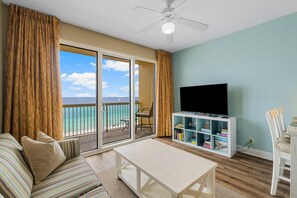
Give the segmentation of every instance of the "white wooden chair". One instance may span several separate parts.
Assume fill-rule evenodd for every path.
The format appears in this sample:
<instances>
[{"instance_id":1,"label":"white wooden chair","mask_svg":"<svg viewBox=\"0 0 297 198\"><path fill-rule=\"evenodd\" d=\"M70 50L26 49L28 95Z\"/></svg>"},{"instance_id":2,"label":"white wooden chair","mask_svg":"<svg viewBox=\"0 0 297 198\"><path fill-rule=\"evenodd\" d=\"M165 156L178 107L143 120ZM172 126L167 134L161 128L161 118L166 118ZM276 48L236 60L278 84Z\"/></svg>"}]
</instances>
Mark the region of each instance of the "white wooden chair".
<instances>
[{"instance_id":1,"label":"white wooden chair","mask_svg":"<svg viewBox=\"0 0 297 198\"><path fill-rule=\"evenodd\" d=\"M279 108L268 111L266 114L266 117L269 127L271 135L273 148L273 173L272 177L271 192L270 190L271 195L276 195L277 186L280 179L290 182L290 178L284 177L283 172L284 174L284 170L286 170L291 171L289 170L291 169L285 166L286 162L291 160L290 151L290 140L287 136L286 138L285 135L286 127L284 122L283 115L284 109L282 108Z\"/></svg>"}]
</instances>

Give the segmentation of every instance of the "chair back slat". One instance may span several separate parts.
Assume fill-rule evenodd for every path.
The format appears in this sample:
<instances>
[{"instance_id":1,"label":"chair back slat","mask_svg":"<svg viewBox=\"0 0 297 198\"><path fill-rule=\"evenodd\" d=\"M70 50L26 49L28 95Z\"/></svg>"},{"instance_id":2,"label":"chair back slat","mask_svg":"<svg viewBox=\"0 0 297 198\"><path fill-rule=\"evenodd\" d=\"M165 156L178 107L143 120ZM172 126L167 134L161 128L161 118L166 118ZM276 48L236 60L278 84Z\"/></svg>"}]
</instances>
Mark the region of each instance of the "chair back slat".
<instances>
[{"instance_id":1,"label":"chair back slat","mask_svg":"<svg viewBox=\"0 0 297 198\"><path fill-rule=\"evenodd\" d=\"M274 112L270 111L266 113L266 117L269 128L272 141L273 149L273 153L275 150L275 149L277 141L277 132L278 134L275 120Z\"/></svg>"},{"instance_id":2,"label":"chair back slat","mask_svg":"<svg viewBox=\"0 0 297 198\"><path fill-rule=\"evenodd\" d=\"M276 108L278 109L273 109L269 111L266 113L266 117L269 127L271 135L273 145L273 149L274 149L277 142L277 140L286 129L283 117L284 109L282 108Z\"/></svg>"},{"instance_id":3,"label":"chair back slat","mask_svg":"<svg viewBox=\"0 0 297 198\"><path fill-rule=\"evenodd\" d=\"M282 108L278 108L278 112L279 116L278 115L279 122L278 120L279 126L281 128L279 128L281 132L287 131L286 130L286 128L283 115L284 113L284 108L280 107Z\"/></svg>"},{"instance_id":4,"label":"chair back slat","mask_svg":"<svg viewBox=\"0 0 297 198\"><path fill-rule=\"evenodd\" d=\"M153 115L153 101L150 109L149 116L150 117L154 116Z\"/></svg>"}]
</instances>

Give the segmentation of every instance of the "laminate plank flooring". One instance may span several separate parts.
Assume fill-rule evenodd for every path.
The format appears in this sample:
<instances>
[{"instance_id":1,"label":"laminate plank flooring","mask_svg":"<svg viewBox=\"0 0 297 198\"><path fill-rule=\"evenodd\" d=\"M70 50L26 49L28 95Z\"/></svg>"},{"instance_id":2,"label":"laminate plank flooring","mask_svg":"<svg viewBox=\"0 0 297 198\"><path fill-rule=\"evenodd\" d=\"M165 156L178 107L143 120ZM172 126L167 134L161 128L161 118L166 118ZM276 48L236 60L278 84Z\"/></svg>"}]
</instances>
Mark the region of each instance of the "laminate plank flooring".
<instances>
[{"instance_id":1,"label":"laminate plank flooring","mask_svg":"<svg viewBox=\"0 0 297 198\"><path fill-rule=\"evenodd\" d=\"M277 196L270 196L270 189L272 173L272 161L267 160L252 156L242 153L237 152L232 158L229 158L204 151L185 145L174 142L169 138L155 138L164 143L183 150L193 154L216 162L218 166L216 170L216 182L239 193L244 196L252 198L260 198L281 197L288 198L290 193L290 184L284 181L280 181L278 185ZM111 168L115 166L115 157L113 151L103 153L85 158L95 172L100 172Z\"/></svg>"}]
</instances>

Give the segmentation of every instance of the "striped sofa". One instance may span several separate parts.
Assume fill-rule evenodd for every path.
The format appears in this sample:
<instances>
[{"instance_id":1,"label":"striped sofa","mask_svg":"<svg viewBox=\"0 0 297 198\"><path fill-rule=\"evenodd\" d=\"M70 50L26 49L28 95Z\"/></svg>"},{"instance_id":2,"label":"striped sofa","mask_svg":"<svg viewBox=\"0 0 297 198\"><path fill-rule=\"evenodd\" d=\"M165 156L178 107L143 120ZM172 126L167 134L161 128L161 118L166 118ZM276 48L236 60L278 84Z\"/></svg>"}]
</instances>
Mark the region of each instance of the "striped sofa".
<instances>
[{"instance_id":1,"label":"striped sofa","mask_svg":"<svg viewBox=\"0 0 297 198\"><path fill-rule=\"evenodd\" d=\"M87 197L106 198L109 196L96 175L80 154L80 148L78 139L73 139L58 141L67 158L65 162L55 170L44 180L40 183L36 185L33 184L33 176L22 155L22 147L10 134L4 133L6 134L0 134L0 192L3 197L20 197L24 198L29 197L43 197L41 198L50 197L79 197L83 198Z\"/></svg>"}]
</instances>

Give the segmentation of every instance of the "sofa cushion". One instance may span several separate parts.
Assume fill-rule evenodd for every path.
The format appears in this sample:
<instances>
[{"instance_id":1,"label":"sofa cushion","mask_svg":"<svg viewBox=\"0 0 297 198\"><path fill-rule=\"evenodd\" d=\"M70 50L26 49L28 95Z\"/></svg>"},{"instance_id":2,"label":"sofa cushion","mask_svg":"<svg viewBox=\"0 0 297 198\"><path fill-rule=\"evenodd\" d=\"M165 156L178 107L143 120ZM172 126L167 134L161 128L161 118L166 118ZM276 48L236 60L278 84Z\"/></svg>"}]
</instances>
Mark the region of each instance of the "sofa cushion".
<instances>
[{"instance_id":1,"label":"sofa cushion","mask_svg":"<svg viewBox=\"0 0 297 198\"><path fill-rule=\"evenodd\" d=\"M80 142L78 138L73 138L71 139L66 139L58 141L58 142L64 153L66 157L66 160L70 159L74 157L76 157L80 155Z\"/></svg>"},{"instance_id":2,"label":"sofa cushion","mask_svg":"<svg viewBox=\"0 0 297 198\"><path fill-rule=\"evenodd\" d=\"M0 134L0 145L5 146L9 148L18 149L18 150L22 150L22 147L10 133L2 133L4 134Z\"/></svg>"},{"instance_id":3,"label":"sofa cushion","mask_svg":"<svg viewBox=\"0 0 297 198\"><path fill-rule=\"evenodd\" d=\"M37 184L39 183L46 178L49 174L63 163L66 159L64 153L59 145L55 140L48 136L44 134L39 133L38 136L42 135L41 141L42 140L45 142L36 141L26 136L22 137L22 143L25 157L27 160L34 176L34 183Z\"/></svg>"},{"instance_id":4,"label":"sofa cushion","mask_svg":"<svg viewBox=\"0 0 297 198\"><path fill-rule=\"evenodd\" d=\"M101 185L101 183L94 172L86 162L83 157L79 156L66 161L58 168L51 173L45 180L38 184L33 186L31 197L75 197L78 195L82 195L92 190Z\"/></svg>"},{"instance_id":5,"label":"sofa cushion","mask_svg":"<svg viewBox=\"0 0 297 198\"><path fill-rule=\"evenodd\" d=\"M97 188L79 197L80 198L107 198L111 197L109 195L103 186L101 186Z\"/></svg>"},{"instance_id":6,"label":"sofa cushion","mask_svg":"<svg viewBox=\"0 0 297 198\"><path fill-rule=\"evenodd\" d=\"M5 197L21 197L25 198L30 196L33 184L33 177L28 167L25 162L19 149L11 148L1 145L0 146L0 193ZM0 142L4 141L0 138Z\"/></svg>"}]
</instances>

